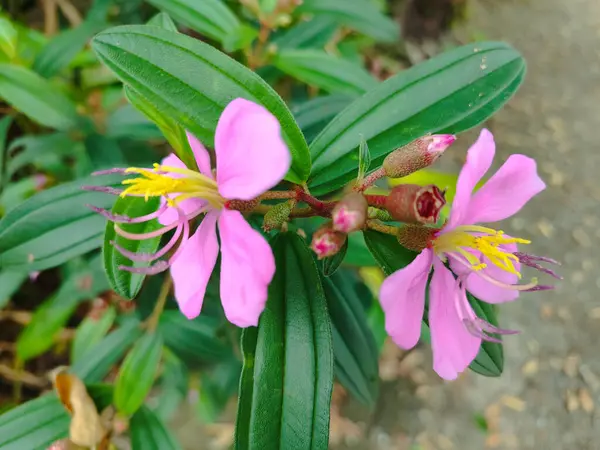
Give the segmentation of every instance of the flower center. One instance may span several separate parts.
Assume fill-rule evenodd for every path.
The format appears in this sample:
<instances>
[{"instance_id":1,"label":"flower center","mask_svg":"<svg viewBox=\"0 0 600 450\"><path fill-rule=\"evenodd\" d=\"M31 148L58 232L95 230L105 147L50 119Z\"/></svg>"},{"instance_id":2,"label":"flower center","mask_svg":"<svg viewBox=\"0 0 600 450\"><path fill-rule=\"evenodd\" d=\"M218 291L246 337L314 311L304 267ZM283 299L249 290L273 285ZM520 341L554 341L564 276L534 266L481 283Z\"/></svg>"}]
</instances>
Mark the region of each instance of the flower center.
<instances>
[{"instance_id":1,"label":"flower center","mask_svg":"<svg viewBox=\"0 0 600 450\"><path fill-rule=\"evenodd\" d=\"M497 231L490 228L473 225L459 226L449 232L438 235L433 242L432 246L436 254L458 254L464 258L472 270L479 271L487 267L487 263L482 262L484 257L491 263L503 270L521 278L521 273L515 268L515 263L519 261L518 257L500 246L511 244L530 244L529 240L504 236L504 231Z\"/></svg>"},{"instance_id":2,"label":"flower center","mask_svg":"<svg viewBox=\"0 0 600 450\"><path fill-rule=\"evenodd\" d=\"M151 197L164 197L169 206L175 207L183 201L192 198L205 200L214 208L222 208L226 202L219 193L216 181L206 175L187 169L154 164L153 169L139 168L133 167L126 169L126 173L141 175L135 178L125 180L121 183L128 186L120 195L121 197L132 196L142 196L147 200ZM181 175L177 179L172 174Z\"/></svg>"}]
</instances>

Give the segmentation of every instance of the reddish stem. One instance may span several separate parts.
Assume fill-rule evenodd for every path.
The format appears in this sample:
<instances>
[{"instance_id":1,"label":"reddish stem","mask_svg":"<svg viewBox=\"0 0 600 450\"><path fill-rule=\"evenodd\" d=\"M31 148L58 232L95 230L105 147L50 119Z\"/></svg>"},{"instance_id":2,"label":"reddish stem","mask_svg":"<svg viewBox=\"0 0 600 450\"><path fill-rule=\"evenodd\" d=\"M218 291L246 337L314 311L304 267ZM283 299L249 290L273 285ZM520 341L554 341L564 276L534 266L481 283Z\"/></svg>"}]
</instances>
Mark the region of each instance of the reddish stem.
<instances>
[{"instance_id":1,"label":"reddish stem","mask_svg":"<svg viewBox=\"0 0 600 450\"><path fill-rule=\"evenodd\" d=\"M366 199L369 206L371 206L379 208L384 208L386 203L387 197L386 195L365 195L365 199Z\"/></svg>"},{"instance_id":2,"label":"reddish stem","mask_svg":"<svg viewBox=\"0 0 600 450\"><path fill-rule=\"evenodd\" d=\"M381 167L367 176L363 179L359 186L354 189L359 192L364 192L368 188L372 186L376 181L385 176L385 169Z\"/></svg>"},{"instance_id":3,"label":"reddish stem","mask_svg":"<svg viewBox=\"0 0 600 450\"><path fill-rule=\"evenodd\" d=\"M323 202L312 196L300 188L296 189L296 200L303 202L307 204L320 215L329 214L335 205L335 202Z\"/></svg>"}]
</instances>

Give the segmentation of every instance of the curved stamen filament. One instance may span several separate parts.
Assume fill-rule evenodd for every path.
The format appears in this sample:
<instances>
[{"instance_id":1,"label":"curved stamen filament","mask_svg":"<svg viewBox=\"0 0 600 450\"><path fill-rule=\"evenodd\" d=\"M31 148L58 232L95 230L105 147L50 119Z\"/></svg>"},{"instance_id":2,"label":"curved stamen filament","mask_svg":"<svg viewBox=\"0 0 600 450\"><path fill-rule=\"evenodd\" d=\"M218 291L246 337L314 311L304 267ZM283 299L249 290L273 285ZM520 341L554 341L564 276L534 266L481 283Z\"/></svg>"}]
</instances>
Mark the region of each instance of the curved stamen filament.
<instances>
[{"instance_id":1,"label":"curved stamen filament","mask_svg":"<svg viewBox=\"0 0 600 450\"><path fill-rule=\"evenodd\" d=\"M100 214L109 220L115 223L129 223L129 224L146 222L157 218L165 212L168 207L166 203L162 205L161 204L160 208L153 212L142 216L135 217L131 217L124 215L113 214L111 211L91 205L87 204L85 206Z\"/></svg>"},{"instance_id":2,"label":"curved stamen filament","mask_svg":"<svg viewBox=\"0 0 600 450\"><path fill-rule=\"evenodd\" d=\"M182 224L177 227L175 232L167 244L160 250L155 253L138 253L130 251L119 245L117 242L113 241L110 242L115 248L119 253L133 261L138 262L151 262L164 256L167 252L173 248L179 239L182 233L183 226Z\"/></svg>"},{"instance_id":3,"label":"curved stamen filament","mask_svg":"<svg viewBox=\"0 0 600 450\"><path fill-rule=\"evenodd\" d=\"M487 281L497 286L501 287L505 289L521 291L526 291L531 289L538 285L538 282L536 278L532 278L531 282L527 284L519 285L521 284L510 284L502 282L488 275L485 271L473 269L473 266L467 261L463 259L459 256L451 253L447 255L455 261L468 268L478 275Z\"/></svg>"},{"instance_id":4,"label":"curved stamen filament","mask_svg":"<svg viewBox=\"0 0 600 450\"><path fill-rule=\"evenodd\" d=\"M175 222L183 231L183 236L179 246L174 254L170 258L168 261L162 260L157 261L156 263L148 267L131 267L122 265L118 267L119 269L133 273L137 273L149 275L154 275L167 270L180 255L189 237L189 233L190 229L188 220L183 212L180 208L176 208L180 219Z\"/></svg>"}]
</instances>

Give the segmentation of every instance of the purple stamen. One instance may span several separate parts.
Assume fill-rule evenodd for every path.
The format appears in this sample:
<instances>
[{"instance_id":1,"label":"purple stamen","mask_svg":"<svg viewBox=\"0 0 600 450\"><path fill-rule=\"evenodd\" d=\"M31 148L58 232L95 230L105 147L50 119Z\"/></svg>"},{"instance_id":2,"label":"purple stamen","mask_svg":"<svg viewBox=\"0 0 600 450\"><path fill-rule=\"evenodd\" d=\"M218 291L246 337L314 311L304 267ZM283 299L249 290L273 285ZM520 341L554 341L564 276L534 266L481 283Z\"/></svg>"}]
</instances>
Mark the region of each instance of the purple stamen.
<instances>
[{"instance_id":1,"label":"purple stamen","mask_svg":"<svg viewBox=\"0 0 600 450\"><path fill-rule=\"evenodd\" d=\"M492 333L502 335L512 335L521 333L518 330L504 329L497 327L490 323L480 318L476 318L475 321L480 328L484 331L488 333Z\"/></svg>"},{"instance_id":2,"label":"purple stamen","mask_svg":"<svg viewBox=\"0 0 600 450\"><path fill-rule=\"evenodd\" d=\"M532 255L520 252L515 252L514 255L518 258L520 263L529 267L531 267L543 273L545 273L557 279L561 280L564 278L559 275L551 269L541 266L538 262L545 262L551 264L560 265L560 263L554 259Z\"/></svg>"},{"instance_id":3,"label":"purple stamen","mask_svg":"<svg viewBox=\"0 0 600 450\"><path fill-rule=\"evenodd\" d=\"M553 290L555 289L555 287L551 285L537 285L525 291L526 292L542 291Z\"/></svg>"},{"instance_id":4,"label":"purple stamen","mask_svg":"<svg viewBox=\"0 0 600 450\"><path fill-rule=\"evenodd\" d=\"M501 339L496 338L487 334L481 329L472 321L467 320L463 318L463 323L468 332L472 335L483 340L487 341L501 344L502 343Z\"/></svg>"},{"instance_id":5,"label":"purple stamen","mask_svg":"<svg viewBox=\"0 0 600 450\"><path fill-rule=\"evenodd\" d=\"M113 195L119 195L124 191L121 189L119 189L107 186L82 186L81 188L86 191L99 192L105 193Z\"/></svg>"},{"instance_id":6,"label":"purple stamen","mask_svg":"<svg viewBox=\"0 0 600 450\"><path fill-rule=\"evenodd\" d=\"M97 176L113 174L117 173L122 174L126 174L128 169L124 168L112 168L110 169L101 170L93 172L92 172L91 176Z\"/></svg>"},{"instance_id":7,"label":"purple stamen","mask_svg":"<svg viewBox=\"0 0 600 450\"><path fill-rule=\"evenodd\" d=\"M169 206L165 203L155 211L151 213L141 216L134 218L124 215L114 214L107 210L102 208L97 207L93 205L86 204L85 206L100 214L104 217L113 222L118 223L140 223L149 221L158 217L165 212L168 207Z\"/></svg>"}]
</instances>

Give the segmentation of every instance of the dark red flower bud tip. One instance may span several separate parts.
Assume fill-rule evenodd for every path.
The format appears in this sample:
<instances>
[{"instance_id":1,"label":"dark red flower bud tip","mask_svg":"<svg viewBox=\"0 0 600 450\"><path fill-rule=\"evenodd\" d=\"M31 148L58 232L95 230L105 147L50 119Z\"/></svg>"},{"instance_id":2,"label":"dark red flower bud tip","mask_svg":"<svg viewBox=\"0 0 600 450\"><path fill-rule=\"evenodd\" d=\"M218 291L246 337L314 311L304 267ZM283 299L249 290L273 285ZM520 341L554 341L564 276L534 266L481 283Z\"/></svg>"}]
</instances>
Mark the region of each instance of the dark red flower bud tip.
<instances>
[{"instance_id":1,"label":"dark red flower bud tip","mask_svg":"<svg viewBox=\"0 0 600 450\"><path fill-rule=\"evenodd\" d=\"M433 185L425 187L416 199L416 205L418 222L434 224L438 221L440 212L446 203L445 195L445 191L440 190L437 186Z\"/></svg>"},{"instance_id":2,"label":"dark red flower bud tip","mask_svg":"<svg viewBox=\"0 0 600 450\"><path fill-rule=\"evenodd\" d=\"M385 208L395 220L406 223L434 224L438 221L440 212L446 203L445 196L445 192L434 185L423 186L404 184L394 188L385 200Z\"/></svg>"}]
</instances>

